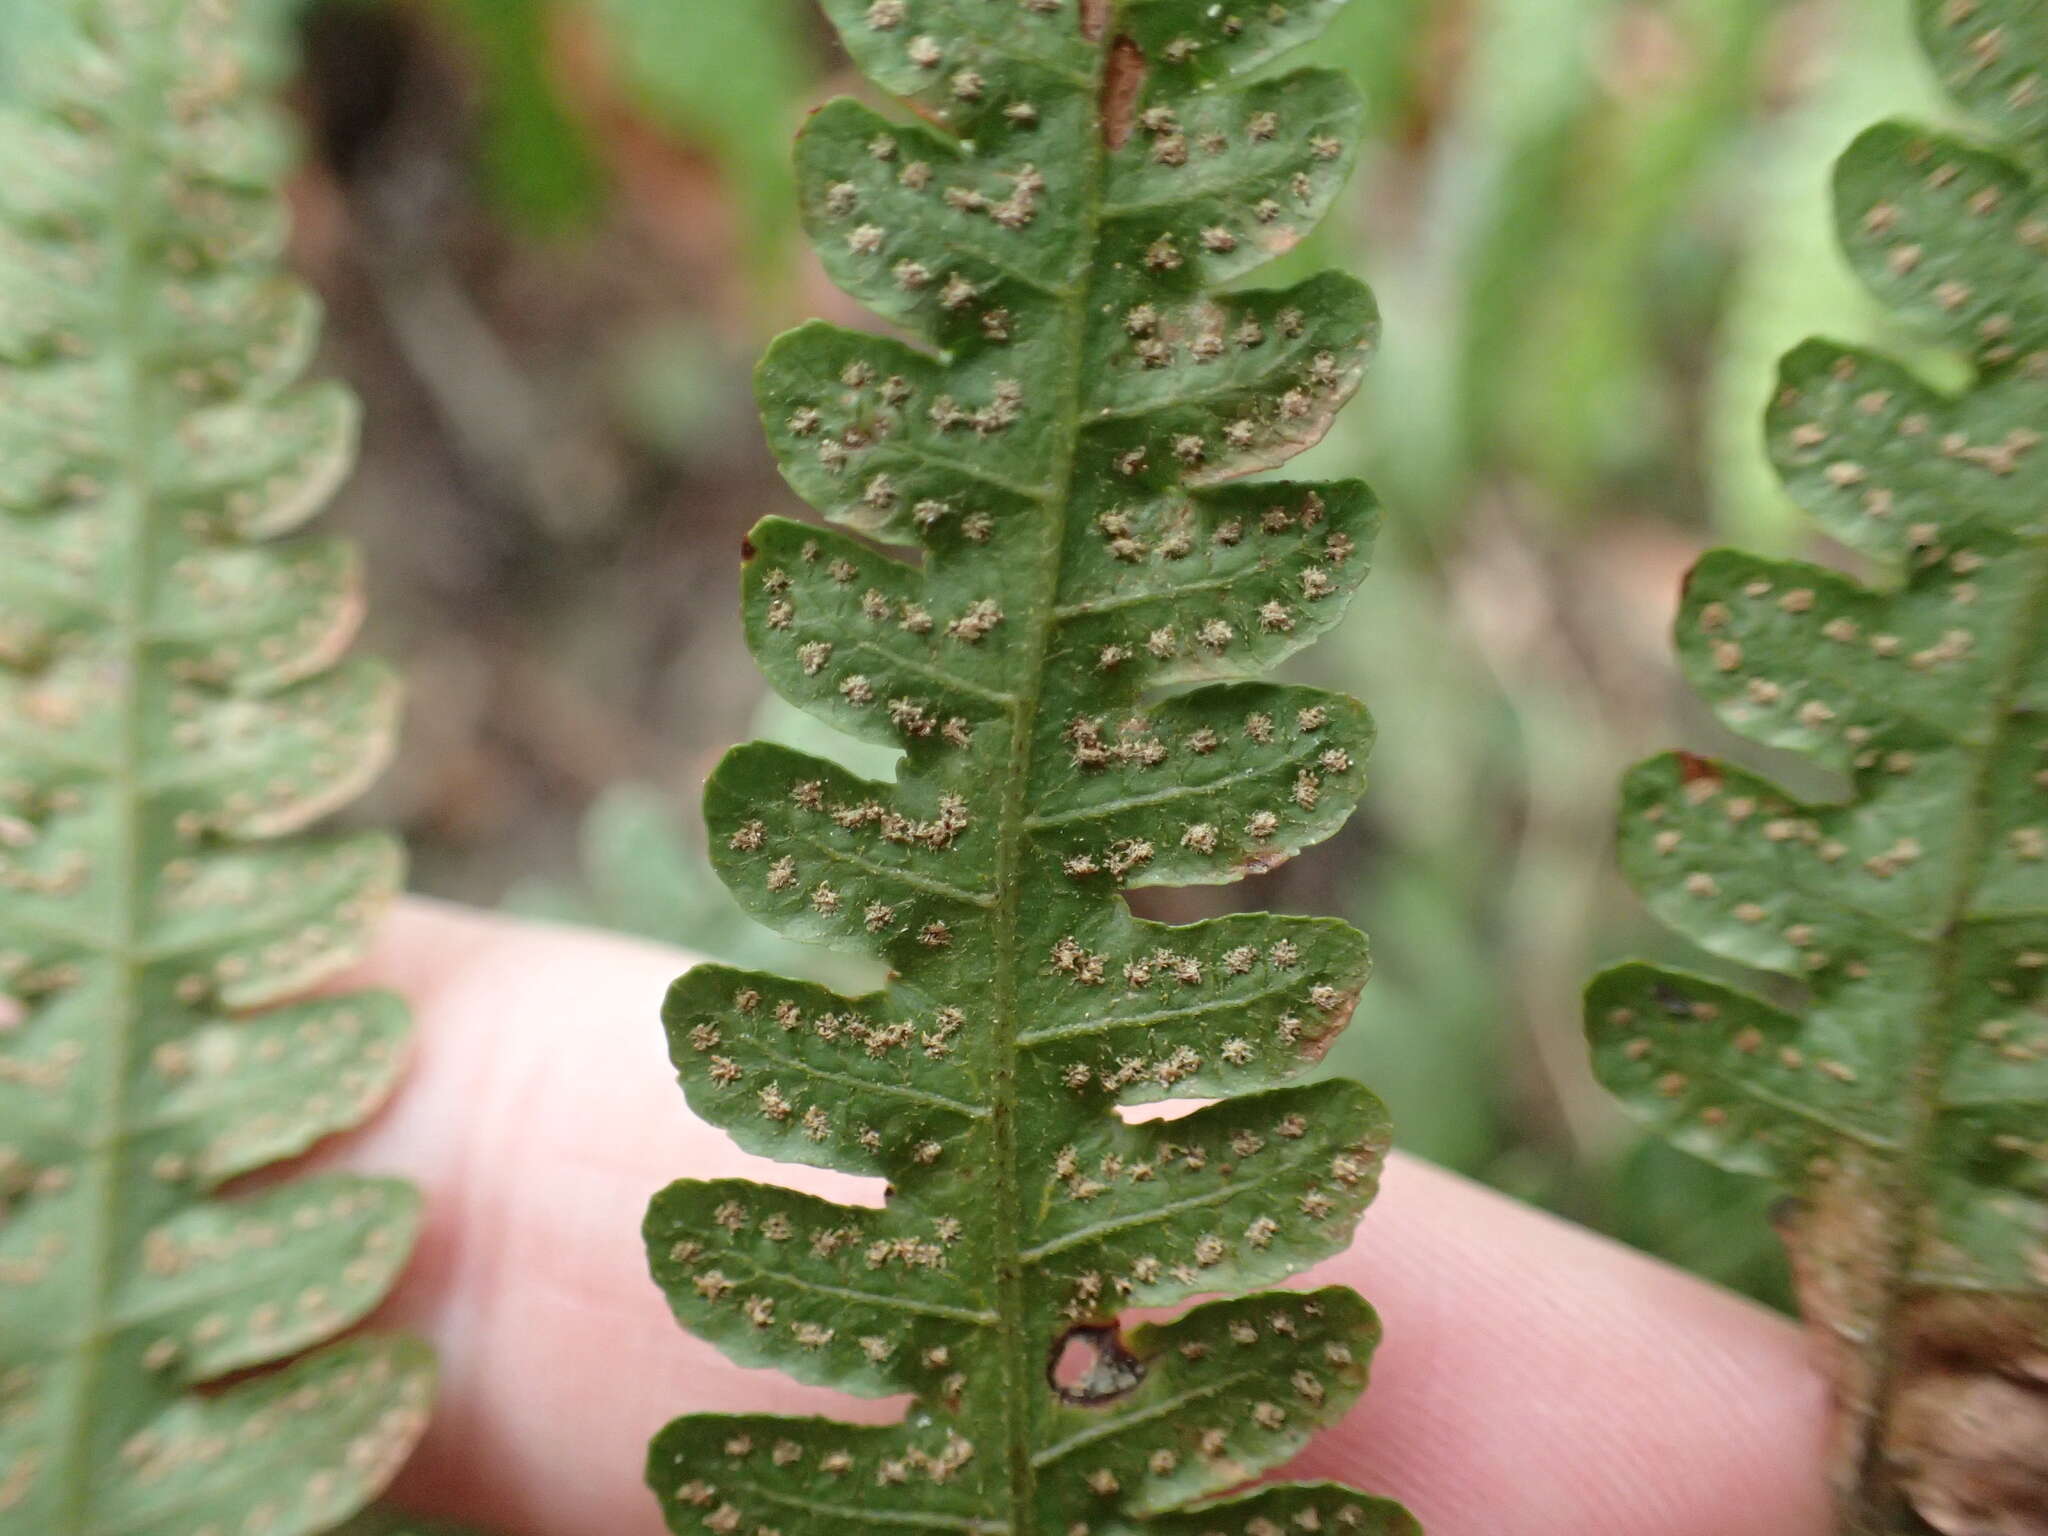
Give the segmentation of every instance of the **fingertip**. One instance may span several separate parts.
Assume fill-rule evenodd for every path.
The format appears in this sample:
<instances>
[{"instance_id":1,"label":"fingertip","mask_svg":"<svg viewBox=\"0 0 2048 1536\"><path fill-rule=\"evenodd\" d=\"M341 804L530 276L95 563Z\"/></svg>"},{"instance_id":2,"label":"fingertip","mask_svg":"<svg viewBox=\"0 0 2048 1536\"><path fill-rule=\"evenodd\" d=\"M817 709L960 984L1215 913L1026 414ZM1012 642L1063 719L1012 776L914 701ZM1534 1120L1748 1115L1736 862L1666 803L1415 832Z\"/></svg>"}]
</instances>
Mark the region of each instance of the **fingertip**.
<instances>
[{"instance_id":1,"label":"fingertip","mask_svg":"<svg viewBox=\"0 0 2048 1536\"><path fill-rule=\"evenodd\" d=\"M1632 1251L1432 1167L1397 1157L1352 1249L1309 1277L1352 1284L1376 1304L1386 1329L1371 1389L1350 1421L1310 1451L1302 1467L1405 1499L1434 1536L1719 1536L1819 1536L1829 1528L1822 1467L1827 1398L1796 1327L1773 1314Z\"/></svg>"},{"instance_id":2,"label":"fingertip","mask_svg":"<svg viewBox=\"0 0 2048 1536\"><path fill-rule=\"evenodd\" d=\"M861 1414L886 1410L807 1391L771 1373L739 1370L678 1329L648 1277L638 1228L649 1195L678 1175L746 1174L815 1187L832 1176L752 1159L690 1114L674 1084L659 1016L664 991L688 958L659 946L406 902L364 974L410 993L424 1024L418 1068L385 1121L345 1154L361 1166L408 1170L429 1186L429 1236L397 1314L433 1335L444 1353L444 1410L406 1488L432 1507L486 1514L521 1536L590 1529L653 1534L661 1522L639 1481L640 1446L669 1416L710 1406ZM1437 1536L1820 1536L1829 1528L1821 1466L1827 1395L1792 1324L1653 1261L1433 1168L1397 1156L1351 1250L1304 1279L1353 1285L1382 1312L1386 1337L1363 1405L1292 1469L1403 1497Z\"/></svg>"}]
</instances>

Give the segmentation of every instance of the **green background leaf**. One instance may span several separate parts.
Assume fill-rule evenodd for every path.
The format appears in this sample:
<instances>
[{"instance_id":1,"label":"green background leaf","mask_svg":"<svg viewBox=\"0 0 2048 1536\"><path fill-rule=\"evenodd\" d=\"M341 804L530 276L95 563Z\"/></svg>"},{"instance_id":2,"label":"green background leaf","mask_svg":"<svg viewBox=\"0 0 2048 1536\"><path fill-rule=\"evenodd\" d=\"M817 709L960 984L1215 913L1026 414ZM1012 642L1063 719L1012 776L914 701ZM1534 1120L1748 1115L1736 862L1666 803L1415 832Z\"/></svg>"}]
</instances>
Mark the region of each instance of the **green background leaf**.
<instances>
[{"instance_id":1,"label":"green background leaf","mask_svg":"<svg viewBox=\"0 0 2048 1536\"><path fill-rule=\"evenodd\" d=\"M423 1429L434 1368L423 1346L401 1339L331 1340L378 1304L408 1254L420 1216L417 1194L397 1182L330 1173L243 1192L222 1186L361 1121L390 1091L407 1038L403 1005L383 995L301 996L354 961L400 874L399 850L383 836L304 832L374 775L390 748L398 703L389 673L343 654L362 614L361 571L351 551L296 535L351 465L357 411L341 392L298 383L316 339L316 305L278 269L289 144L260 94L278 82L277 36L221 4L66 2L10 33L12 87L0 126L0 1531L17 1536L261 1529L275 1536L327 1530L381 1490Z\"/></svg>"},{"instance_id":2,"label":"green background leaf","mask_svg":"<svg viewBox=\"0 0 2048 1536\"><path fill-rule=\"evenodd\" d=\"M1843 1420L1833 1467L1848 1529L2022 1530L2039 1513L2048 1415L2023 1363L2048 1337L2048 794L2048 530L2039 431L2048 394L2048 296L2041 287L2041 191L2027 163L1920 126L1890 122L1863 133L1837 166L1837 225L1852 267L1888 306L1973 361L1976 381L1956 395L1936 390L1890 359L1812 341L1786 358L1769 420L1770 451L1787 490L1837 542L1870 562L1874 585L1813 564L1716 552L1692 572L1678 624L1679 657L1694 687L1738 736L1808 759L1842 787L1838 798L1802 797L1738 766L1681 753L1642 764L1623 789L1622 861L1657 917L1706 951L1771 978L1763 991L1651 966L1622 966L1595 981L1587 1013L1600 1076L1679 1146L1734 1171L1765 1176L1798 1197L1782 1220L1806 1316L1825 1350ZM1963 105L1983 109L1995 73L2015 129L2031 122L2011 92L2048 60L2014 61L2038 24L2024 6L1928 4L1922 26Z\"/></svg>"}]
</instances>

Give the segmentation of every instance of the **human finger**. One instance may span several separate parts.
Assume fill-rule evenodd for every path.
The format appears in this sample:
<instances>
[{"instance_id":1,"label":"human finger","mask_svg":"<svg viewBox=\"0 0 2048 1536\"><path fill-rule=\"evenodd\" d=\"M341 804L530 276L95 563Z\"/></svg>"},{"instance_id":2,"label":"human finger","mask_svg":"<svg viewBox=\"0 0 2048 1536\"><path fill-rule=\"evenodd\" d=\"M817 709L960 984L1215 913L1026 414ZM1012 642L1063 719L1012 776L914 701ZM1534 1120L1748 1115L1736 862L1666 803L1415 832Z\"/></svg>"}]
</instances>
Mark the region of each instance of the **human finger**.
<instances>
[{"instance_id":1,"label":"human finger","mask_svg":"<svg viewBox=\"0 0 2048 1536\"><path fill-rule=\"evenodd\" d=\"M342 1154L352 1162L411 1174L429 1193L429 1235L391 1314L433 1336L444 1358L443 1407L400 1492L430 1512L462 1513L517 1536L656 1536L662 1524L640 1480L644 1444L669 1416L712 1409L891 1417L894 1405L851 1401L732 1363L677 1328L648 1276L637 1230L649 1194L674 1177L752 1176L846 1199L873 1199L874 1183L752 1158L689 1113L667 1063L657 1004L686 957L660 946L412 902L392 922L366 977L408 993L420 1017L419 1059L394 1108ZM1819 1466L1825 1395L1791 1326L1677 1272L1437 1170L1398 1157L1351 1250L1306 1278L1354 1284L1380 1308L1387 1335L1365 1403L1293 1468L1404 1497L1436 1536L1811 1536L1828 1528Z\"/></svg>"}]
</instances>

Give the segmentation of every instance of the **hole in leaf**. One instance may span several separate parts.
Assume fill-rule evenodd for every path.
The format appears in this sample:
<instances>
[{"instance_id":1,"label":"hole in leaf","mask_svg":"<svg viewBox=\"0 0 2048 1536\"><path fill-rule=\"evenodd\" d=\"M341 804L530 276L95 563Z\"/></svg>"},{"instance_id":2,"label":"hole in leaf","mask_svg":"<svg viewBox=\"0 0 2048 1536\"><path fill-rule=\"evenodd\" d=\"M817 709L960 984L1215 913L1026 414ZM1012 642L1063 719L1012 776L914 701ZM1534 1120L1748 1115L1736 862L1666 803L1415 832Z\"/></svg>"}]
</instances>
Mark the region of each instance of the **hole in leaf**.
<instances>
[{"instance_id":1,"label":"hole in leaf","mask_svg":"<svg viewBox=\"0 0 2048 1536\"><path fill-rule=\"evenodd\" d=\"M1124 1124L1131 1125L1178 1120L1210 1107L1221 1101L1215 1099L1195 1098L1175 1098L1140 1104L1117 1104L1112 1106L1113 1112Z\"/></svg>"},{"instance_id":2,"label":"hole in leaf","mask_svg":"<svg viewBox=\"0 0 2048 1536\"><path fill-rule=\"evenodd\" d=\"M1237 862L1236 867L1241 874L1252 877L1269 875L1292 860L1293 854L1283 850L1267 850L1248 853Z\"/></svg>"},{"instance_id":3,"label":"hole in leaf","mask_svg":"<svg viewBox=\"0 0 2048 1536\"><path fill-rule=\"evenodd\" d=\"M1114 1326L1079 1326L1071 1329L1055 1343L1048 1360L1047 1381L1064 1402L1079 1406L1098 1406L1118 1399L1138 1387L1145 1379L1145 1366L1124 1347L1119 1330Z\"/></svg>"}]
</instances>

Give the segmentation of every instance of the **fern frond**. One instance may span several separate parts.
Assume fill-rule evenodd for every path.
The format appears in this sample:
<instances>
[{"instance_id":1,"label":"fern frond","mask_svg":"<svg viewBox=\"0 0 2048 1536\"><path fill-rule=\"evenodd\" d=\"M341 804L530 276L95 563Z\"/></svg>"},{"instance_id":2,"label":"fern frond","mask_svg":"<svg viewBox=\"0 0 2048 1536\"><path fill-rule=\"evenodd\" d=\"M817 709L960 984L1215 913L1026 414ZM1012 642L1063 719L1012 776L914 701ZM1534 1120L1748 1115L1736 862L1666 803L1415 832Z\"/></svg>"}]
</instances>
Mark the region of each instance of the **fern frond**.
<instances>
[{"instance_id":1,"label":"fern frond","mask_svg":"<svg viewBox=\"0 0 2048 1536\"><path fill-rule=\"evenodd\" d=\"M1842 1416L1834 1469L1847 1531L2023 1534L2048 1530L2048 1399L2038 1371L2048 1345L2048 510L2048 293L2041 281L2048 234L2042 179L2019 152L2038 148L2048 41L2036 6L1922 2L1922 31L1957 98L2024 142L1999 151L1898 122L1864 133L1837 169L1838 224L1853 265L1880 297L1969 356L1975 385L1947 397L1884 357L1816 341L1787 358L1769 420L1770 449L1786 486L1831 535L1885 573L1874 587L1814 565L1715 552L1692 573L1678 624L1678 653L1694 685L1735 732L1803 757L1840 778L1841 798L1808 800L1740 767L1678 753L1640 766L1624 789L1622 860L1658 918L1708 951L1778 978L1762 991L1641 965L1610 972L1593 985L1588 1020L1602 1077L1679 1145L1725 1166L1774 1179L1798 1198L1784 1225L1809 1322L1825 1345Z\"/></svg>"},{"instance_id":2,"label":"fern frond","mask_svg":"<svg viewBox=\"0 0 2048 1536\"><path fill-rule=\"evenodd\" d=\"M397 690L385 669L342 657L363 607L356 556L341 545L284 538L318 509L351 463L356 408L340 390L298 383L317 335L314 300L279 271L289 144L262 99L279 63L230 0L56 0L27 9L10 34L8 105L0 122L0 1530L11 1536L315 1532L347 1518L382 1486L420 1431L431 1370L418 1344L367 1338L316 1349L380 1300L412 1244L418 1197L399 1182L328 1173L234 1195L221 1186L360 1121L390 1088L408 1030L402 1006L385 995L302 996L353 958L399 876L399 851L383 836L298 836L378 770L393 737Z\"/></svg>"},{"instance_id":3,"label":"fern frond","mask_svg":"<svg viewBox=\"0 0 2048 1536\"><path fill-rule=\"evenodd\" d=\"M653 1268L680 1320L738 1360L863 1395L911 1394L909 1416L887 1427L716 1415L679 1419L654 1444L649 1475L676 1530L813 1536L894 1527L997 1533L1412 1531L1398 1508L1337 1487L1275 1487L1230 1497L1343 1413L1362 1387L1376 1326L1349 1292L1251 1294L1129 1329L1120 1314L1274 1283L1343 1248L1374 1189L1389 1133L1381 1106L1349 1081L1297 1085L1347 1019L1368 968L1362 938L1339 922L1252 915L1175 928L1133 918L1120 890L1237 880L1335 832L1361 791L1371 725L1349 698L1247 680L1329 629L1364 572L1377 510L1363 485L1231 484L1315 443L1358 382L1378 326L1370 294L1336 274L1278 292L1221 289L1298 241L1342 185L1361 107L1340 75L1261 68L1319 31L1340 0L1228 8L1184 0L833 0L826 6L860 67L920 113L909 123L839 100L813 116L798 150L805 219L834 278L922 345L811 324L775 344L758 375L768 432L790 484L850 534L770 518L750 535L744 595L748 641L777 690L836 727L907 754L893 784L776 745L742 746L713 774L705 800L720 872L747 910L787 934L876 956L893 971L886 991L857 999L768 975L704 966L677 983L666 1009L674 1059L694 1109L758 1152L888 1180L887 1205L869 1209L742 1181L682 1181L655 1198L645 1229ZM1222 1100L1174 1122L1127 1124L1116 1107L1191 1095ZM907 562L855 534L919 550Z\"/></svg>"}]
</instances>

